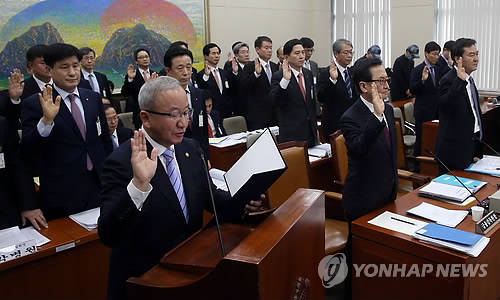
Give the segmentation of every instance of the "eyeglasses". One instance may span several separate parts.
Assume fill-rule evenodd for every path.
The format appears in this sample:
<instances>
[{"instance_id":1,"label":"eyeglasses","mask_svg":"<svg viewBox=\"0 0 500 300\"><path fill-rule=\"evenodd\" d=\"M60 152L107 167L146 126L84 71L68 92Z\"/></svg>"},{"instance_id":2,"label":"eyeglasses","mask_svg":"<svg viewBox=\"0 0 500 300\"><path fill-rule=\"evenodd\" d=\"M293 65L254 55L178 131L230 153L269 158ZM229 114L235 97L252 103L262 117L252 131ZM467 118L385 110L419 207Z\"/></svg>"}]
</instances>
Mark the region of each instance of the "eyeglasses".
<instances>
[{"instance_id":1,"label":"eyeglasses","mask_svg":"<svg viewBox=\"0 0 500 300\"><path fill-rule=\"evenodd\" d=\"M95 57L91 56L84 56L83 55L82 60L87 61L91 61L95 60Z\"/></svg>"},{"instance_id":2,"label":"eyeglasses","mask_svg":"<svg viewBox=\"0 0 500 300\"><path fill-rule=\"evenodd\" d=\"M188 109L182 112L180 110L176 109L175 109L171 112L158 112L150 110L143 110L149 113L159 115L166 116L171 119L177 121L178 121L183 118L186 118L191 119L192 117L193 111L192 109Z\"/></svg>"},{"instance_id":3,"label":"eyeglasses","mask_svg":"<svg viewBox=\"0 0 500 300\"><path fill-rule=\"evenodd\" d=\"M117 121L118 119L118 117L116 116L112 116L114 117L109 117L105 119L110 122L111 121Z\"/></svg>"},{"instance_id":4,"label":"eyeglasses","mask_svg":"<svg viewBox=\"0 0 500 300\"><path fill-rule=\"evenodd\" d=\"M368 80L365 82L376 82L378 85L383 86L384 86L386 82L389 86L390 84L391 78L380 78L382 79Z\"/></svg>"}]
</instances>

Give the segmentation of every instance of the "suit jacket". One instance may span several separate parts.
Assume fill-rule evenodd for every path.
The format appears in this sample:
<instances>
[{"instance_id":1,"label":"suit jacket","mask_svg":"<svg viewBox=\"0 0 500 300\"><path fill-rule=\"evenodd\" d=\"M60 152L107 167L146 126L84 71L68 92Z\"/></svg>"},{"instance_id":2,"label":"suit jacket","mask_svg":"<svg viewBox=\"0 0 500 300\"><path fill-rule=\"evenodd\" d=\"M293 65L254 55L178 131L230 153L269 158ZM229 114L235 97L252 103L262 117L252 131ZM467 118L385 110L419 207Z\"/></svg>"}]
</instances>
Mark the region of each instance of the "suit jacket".
<instances>
[{"instance_id":1,"label":"suit jacket","mask_svg":"<svg viewBox=\"0 0 500 300\"><path fill-rule=\"evenodd\" d=\"M235 75L231 72L227 74L222 68L217 68L221 78L222 90L222 94L217 85L217 83L212 73L210 73L208 81L203 80L204 70L199 71L197 81L198 87L202 89L206 89L210 91L212 95L214 109L218 110L222 114L224 118L229 117L233 115L233 102L232 98L233 94L233 88L235 86L237 79Z\"/></svg>"},{"instance_id":2,"label":"suit jacket","mask_svg":"<svg viewBox=\"0 0 500 300\"><path fill-rule=\"evenodd\" d=\"M424 61L412 70L410 80L410 91L416 97L414 107L414 113L415 119L421 122L437 119L438 115L439 89L439 82L440 78L438 72L438 67L434 65L434 70L436 78L434 83L429 69L429 75L426 81L422 83L422 74L423 70L426 65Z\"/></svg>"},{"instance_id":3,"label":"suit jacket","mask_svg":"<svg viewBox=\"0 0 500 300\"><path fill-rule=\"evenodd\" d=\"M280 82L283 77L283 71L281 70L273 74L271 85L271 94L278 106L279 120L279 139L280 143L291 141L306 141L310 147L315 145L317 138L317 124L315 112L315 101L312 89L313 80L312 73L308 69L302 68L303 77L305 81L305 86L306 102L304 100L297 81L293 72L289 83L286 89L281 89Z\"/></svg>"},{"instance_id":4,"label":"suit jacket","mask_svg":"<svg viewBox=\"0 0 500 300\"><path fill-rule=\"evenodd\" d=\"M59 111L54 120L54 126L49 136L42 138L37 129L37 125L43 114L38 95L34 95L24 100L21 117L23 130L22 143L24 149L30 153L40 153L40 202L38 208L43 208L46 216L58 217L75 213L94 207L98 205L97 193L95 199L88 197L90 191L99 190L99 183L96 187L97 180L91 184L87 184L89 176L87 170L87 154L90 156L96 176L100 176L104 159L112 150L112 145L100 95L87 89L78 88L79 95L84 109L86 128L86 139L84 140L68 108L62 100ZM53 93L54 101L58 94L54 88ZM101 135L98 135L98 129L97 122L101 128Z\"/></svg>"},{"instance_id":5,"label":"suit jacket","mask_svg":"<svg viewBox=\"0 0 500 300\"><path fill-rule=\"evenodd\" d=\"M213 122L216 129L216 132L214 132L214 136L216 137L220 137L228 135L227 134L224 127L223 126L223 120L221 117L219 112L215 110L212 110L210 114L210 116Z\"/></svg>"},{"instance_id":6,"label":"suit jacket","mask_svg":"<svg viewBox=\"0 0 500 300\"><path fill-rule=\"evenodd\" d=\"M175 146L175 153L182 179L189 216L188 224L185 219L177 197L161 162L158 162L156 172L150 182L153 188L139 212L127 191L127 186L133 177L133 173L130 162L131 152L130 142L126 142L106 160L102 176L101 212L98 224L99 235L104 243L113 249L110 260L108 299L124 299L125 281L131 276L139 276L159 262L163 255L202 227L203 209L211 210L210 197L203 163L197 151L197 142L185 137L182 142ZM219 216L226 221L240 219L244 204L230 198L229 193L217 189L211 183ZM147 146L149 157L152 147L148 142Z\"/></svg>"},{"instance_id":7,"label":"suit jacket","mask_svg":"<svg viewBox=\"0 0 500 300\"><path fill-rule=\"evenodd\" d=\"M443 78L446 73L452 69L453 68L450 68L446 59L441 55L440 56L437 63L439 78Z\"/></svg>"},{"instance_id":8,"label":"suit jacket","mask_svg":"<svg viewBox=\"0 0 500 300\"><path fill-rule=\"evenodd\" d=\"M390 92L392 101L396 101L400 100L407 99L406 90L409 89L410 76L411 72L414 67L414 61L409 59L403 54L396 59L393 66L393 71L391 79L391 88Z\"/></svg>"},{"instance_id":9,"label":"suit jacket","mask_svg":"<svg viewBox=\"0 0 500 300\"><path fill-rule=\"evenodd\" d=\"M439 122L438 133L436 141L436 153L443 162L451 169L464 169L471 163L475 154L474 143L473 139L475 119L466 88L468 82L460 79L457 75L455 67L447 73L440 81L439 116ZM472 92L479 98L477 90L473 89Z\"/></svg>"},{"instance_id":10,"label":"suit jacket","mask_svg":"<svg viewBox=\"0 0 500 300\"><path fill-rule=\"evenodd\" d=\"M232 69L232 62L227 61L224 66L225 74L231 74L237 78L234 81L232 89L231 87L232 108L234 115L247 116L247 99L248 95L244 87L241 83L241 79L243 74L243 69L238 62L238 71L236 75L233 74Z\"/></svg>"},{"instance_id":11,"label":"suit jacket","mask_svg":"<svg viewBox=\"0 0 500 300\"><path fill-rule=\"evenodd\" d=\"M200 89L187 85L190 91L191 99L191 103L193 110L192 122L191 123L186 130L185 135L187 137L195 139L200 145L204 152L206 157L208 157L208 117L206 112L206 108L204 100L202 96L202 92ZM201 125L200 122L200 114L203 120Z\"/></svg>"},{"instance_id":12,"label":"suit jacket","mask_svg":"<svg viewBox=\"0 0 500 300\"><path fill-rule=\"evenodd\" d=\"M240 80L240 84L247 95L247 107L248 111L247 116L248 129L251 130L260 129L277 125L278 119L277 106L271 94L271 85L264 68L258 78L255 77L255 63L249 63L244 67ZM279 69L278 65L270 61L269 61L271 72L275 74Z\"/></svg>"},{"instance_id":13,"label":"suit jacket","mask_svg":"<svg viewBox=\"0 0 500 300\"><path fill-rule=\"evenodd\" d=\"M138 96L140 89L145 82L141 72L137 67L136 70L136 75L130 83L128 80L128 74L125 75L124 83L121 89L121 94L127 98L126 107L126 112L133 112L133 121L136 129L140 128L142 123L139 116L140 110L138 102ZM149 70L150 75L153 73Z\"/></svg>"},{"instance_id":14,"label":"suit jacket","mask_svg":"<svg viewBox=\"0 0 500 300\"><path fill-rule=\"evenodd\" d=\"M351 79L351 83L352 97L349 97L348 91L344 80L339 69L337 69L338 75L336 84L333 84L330 79L329 68L326 68L321 71L319 80L318 99L323 105L322 121L321 124L323 137L327 140L329 140L329 135L339 129L339 122L342 115L355 101L357 93L355 88L351 69L348 69Z\"/></svg>"},{"instance_id":15,"label":"suit jacket","mask_svg":"<svg viewBox=\"0 0 500 300\"><path fill-rule=\"evenodd\" d=\"M37 94L42 92L39 87L33 76L30 76L28 79L24 80L24 85L23 92L21 96L21 99L24 99L34 94Z\"/></svg>"},{"instance_id":16,"label":"suit jacket","mask_svg":"<svg viewBox=\"0 0 500 300\"><path fill-rule=\"evenodd\" d=\"M391 143L391 148L388 147L384 133L385 124L376 117L359 98L345 113L340 120L340 128L344 136L348 154L348 170L343 193L343 203L348 219L351 221L392 201L396 198L397 188L397 145L394 116L392 107L386 103L384 114L388 124Z\"/></svg>"},{"instance_id":17,"label":"suit jacket","mask_svg":"<svg viewBox=\"0 0 500 300\"><path fill-rule=\"evenodd\" d=\"M105 98L110 99L112 93L107 76L105 74L98 72L95 71L93 72L97 80L99 87L100 93L102 98ZM91 86L88 80L85 79L81 70L80 72L81 77L80 80L79 87L86 88L92 90Z\"/></svg>"},{"instance_id":18,"label":"suit jacket","mask_svg":"<svg viewBox=\"0 0 500 300\"><path fill-rule=\"evenodd\" d=\"M134 133L133 132L131 129L124 127L118 127L116 128L118 140L119 145L123 144L131 138L132 138Z\"/></svg>"}]
</instances>

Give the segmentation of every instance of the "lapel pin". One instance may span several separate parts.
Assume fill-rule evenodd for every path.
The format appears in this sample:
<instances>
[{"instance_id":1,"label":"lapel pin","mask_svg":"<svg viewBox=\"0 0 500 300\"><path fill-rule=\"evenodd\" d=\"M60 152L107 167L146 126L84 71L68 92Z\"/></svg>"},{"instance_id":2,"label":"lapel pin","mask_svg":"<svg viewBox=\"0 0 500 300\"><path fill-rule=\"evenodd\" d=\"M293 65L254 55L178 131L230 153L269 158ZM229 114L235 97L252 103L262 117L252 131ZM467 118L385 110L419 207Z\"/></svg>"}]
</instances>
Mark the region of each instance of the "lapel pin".
<instances>
[{"instance_id":1,"label":"lapel pin","mask_svg":"<svg viewBox=\"0 0 500 300\"><path fill-rule=\"evenodd\" d=\"M185 154L186 158L189 158L190 156L190 155L187 151Z\"/></svg>"},{"instance_id":2,"label":"lapel pin","mask_svg":"<svg viewBox=\"0 0 500 300\"><path fill-rule=\"evenodd\" d=\"M85 98L86 101L88 101L88 98Z\"/></svg>"}]
</instances>

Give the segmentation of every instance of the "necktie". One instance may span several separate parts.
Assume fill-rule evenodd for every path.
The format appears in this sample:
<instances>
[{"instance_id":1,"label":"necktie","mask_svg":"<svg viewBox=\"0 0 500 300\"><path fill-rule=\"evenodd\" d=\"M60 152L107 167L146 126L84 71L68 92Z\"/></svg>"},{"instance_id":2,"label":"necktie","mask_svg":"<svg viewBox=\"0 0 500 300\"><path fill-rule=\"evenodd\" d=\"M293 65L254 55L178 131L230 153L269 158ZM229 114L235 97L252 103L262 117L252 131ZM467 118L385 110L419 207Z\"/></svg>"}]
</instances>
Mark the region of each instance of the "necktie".
<instances>
[{"instance_id":1,"label":"necktie","mask_svg":"<svg viewBox=\"0 0 500 300\"><path fill-rule=\"evenodd\" d=\"M143 77L145 80L149 79L150 75L149 72L145 71L143 71Z\"/></svg>"},{"instance_id":2,"label":"necktie","mask_svg":"<svg viewBox=\"0 0 500 300\"><path fill-rule=\"evenodd\" d=\"M270 68L270 64L268 62L265 66L265 71L268 78L269 83L271 83L271 79L272 75Z\"/></svg>"},{"instance_id":3,"label":"necktie","mask_svg":"<svg viewBox=\"0 0 500 300\"><path fill-rule=\"evenodd\" d=\"M82 114L78 106L75 101L76 97L74 94L69 94L68 97L70 101L71 105L71 113L79 130L81 134L83 139L86 140L86 129L82 116ZM89 171L93 169L93 164L87 152L87 170L90 170Z\"/></svg>"},{"instance_id":4,"label":"necktie","mask_svg":"<svg viewBox=\"0 0 500 300\"><path fill-rule=\"evenodd\" d=\"M304 99L305 102L306 100L306 95L303 85L303 78L302 80L303 75L304 74L300 73L297 75L298 79L299 87L301 92Z\"/></svg>"},{"instance_id":5,"label":"necktie","mask_svg":"<svg viewBox=\"0 0 500 300\"><path fill-rule=\"evenodd\" d=\"M384 127L383 131L384 129L384 135L386 140L387 146L388 146L390 150L391 148L391 141L389 132L388 127L386 124L385 120L383 120Z\"/></svg>"},{"instance_id":6,"label":"necktie","mask_svg":"<svg viewBox=\"0 0 500 300\"><path fill-rule=\"evenodd\" d=\"M115 135L111 135L112 138L113 150L116 150L119 146L118 147L117 137Z\"/></svg>"},{"instance_id":7,"label":"necktie","mask_svg":"<svg viewBox=\"0 0 500 300\"><path fill-rule=\"evenodd\" d=\"M216 67L213 71L213 75L215 79L216 83L221 94L222 94L222 90L220 81L218 75L217 77L218 71L218 70Z\"/></svg>"},{"instance_id":8,"label":"necktie","mask_svg":"<svg viewBox=\"0 0 500 300\"><path fill-rule=\"evenodd\" d=\"M99 89L98 89L94 83L94 76L91 72L88 76L88 80L93 91L98 92L96 93L100 93Z\"/></svg>"},{"instance_id":9,"label":"necktie","mask_svg":"<svg viewBox=\"0 0 500 300\"><path fill-rule=\"evenodd\" d=\"M480 140L484 139L483 138L483 134L481 118L481 114L479 102L477 96L477 90L474 81L472 77L469 77L469 81L471 85L471 93L473 100L473 104L476 116L477 117L480 131Z\"/></svg>"},{"instance_id":10,"label":"necktie","mask_svg":"<svg viewBox=\"0 0 500 300\"><path fill-rule=\"evenodd\" d=\"M344 71L345 79L346 89L347 89L349 97L352 97L351 82L351 81L348 70L347 69Z\"/></svg>"},{"instance_id":11,"label":"necktie","mask_svg":"<svg viewBox=\"0 0 500 300\"><path fill-rule=\"evenodd\" d=\"M434 86L436 86L436 80L435 75L434 66L431 66L430 68L430 72L431 76Z\"/></svg>"},{"instance_id":12,"label":"necktie","mask_svg":"<svg viewBox=\"0 0 500 300\"><path fill-rule=\"evenodd\" d=\"M210 124L208 124L208 136L209 138L213 138L214 136L212 128Z\"/></svg>"},{"instance_id":13,"label":"necktie","mask_svg":"<svg viewBox=\"0 0 500 300\"><path fill-rule=\"evenodd\" d=\"M174 156L175 154L173 150L169 148L167 148L162 155L166 160L166 165L168 176L175 192L177 196L178 200L186 221L187 222L189 221L189 217L188 213L187 204L185 197L182 181L179 175L179 172L176 167L176 163L174 161Z\"/></svg>"}]
</instances>

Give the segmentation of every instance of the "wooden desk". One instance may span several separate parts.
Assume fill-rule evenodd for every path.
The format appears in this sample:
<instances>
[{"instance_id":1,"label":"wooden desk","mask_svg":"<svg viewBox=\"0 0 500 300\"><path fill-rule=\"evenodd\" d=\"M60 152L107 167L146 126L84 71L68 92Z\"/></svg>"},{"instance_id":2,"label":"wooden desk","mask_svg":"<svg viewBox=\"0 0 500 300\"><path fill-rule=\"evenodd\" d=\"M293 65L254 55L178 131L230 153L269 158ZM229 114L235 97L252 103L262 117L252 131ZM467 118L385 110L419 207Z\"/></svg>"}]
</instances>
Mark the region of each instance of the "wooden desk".
<instances>
[{"instance_id":1,"label":"wooden desk","mask_svg":"<svg viewBox=\"0 0 500 300\"><path fill-rule=\"evenodd\" d=\"M223 148L219 148L209 144L209 154L210 162L212 167L226 171L243 155L247 149L245 143L235 145ZM332 157L320 159L311 163L311 188L329 191L333 191L334 185L333 166Z\"/></svg>"},{"instance_id":2,"label":"wooden desk","mask_svg":"<svg viewBox=\"0 0 500 300\"><path fill-rule=\"evenodd\" d=\"M492 238L479 257L474 258L461 253L423 243L410 236L369 224L368 221L386 210L403 215L409 209L424 201L436 205L450 209L464 209L459 206L421 197L415 191L400 198L388 205L356 220L352 224L353 258L353 264L398 264L400 269L404 263L407 267L405 275L412 264L418 264L420 273L424 264L432 264L434 269L433 273L420 277L367 277L361 272L361 277L356 277L354 271L352 279L353 299L440 299L451 299L455 300L464 299L489 299L494 300L500 298L500 226L496 227L485 236ZM437 264L487 264L487 274L484 278L477 277L436 277ZM500 178L460 171L456 171L456 175L490 182L476 194L482 200L497 190L496 184L500 183ZM474 233L474 224L470 215L456 228Z\"/></svg>"},{"instance_id":3,"label":"wooden desk","mask_svg":"<svg viewBox=\"0 0 500 300\"><path fill-rule=\"evenodd\" d=\"M0 264L1 299L106 299L108 269L110 249L104 246L100 240L96 229L89 232L68 218L49 221L49 228L40 232L52 241L42 246L36 253Z\"/></svg>"}]
</instances>

